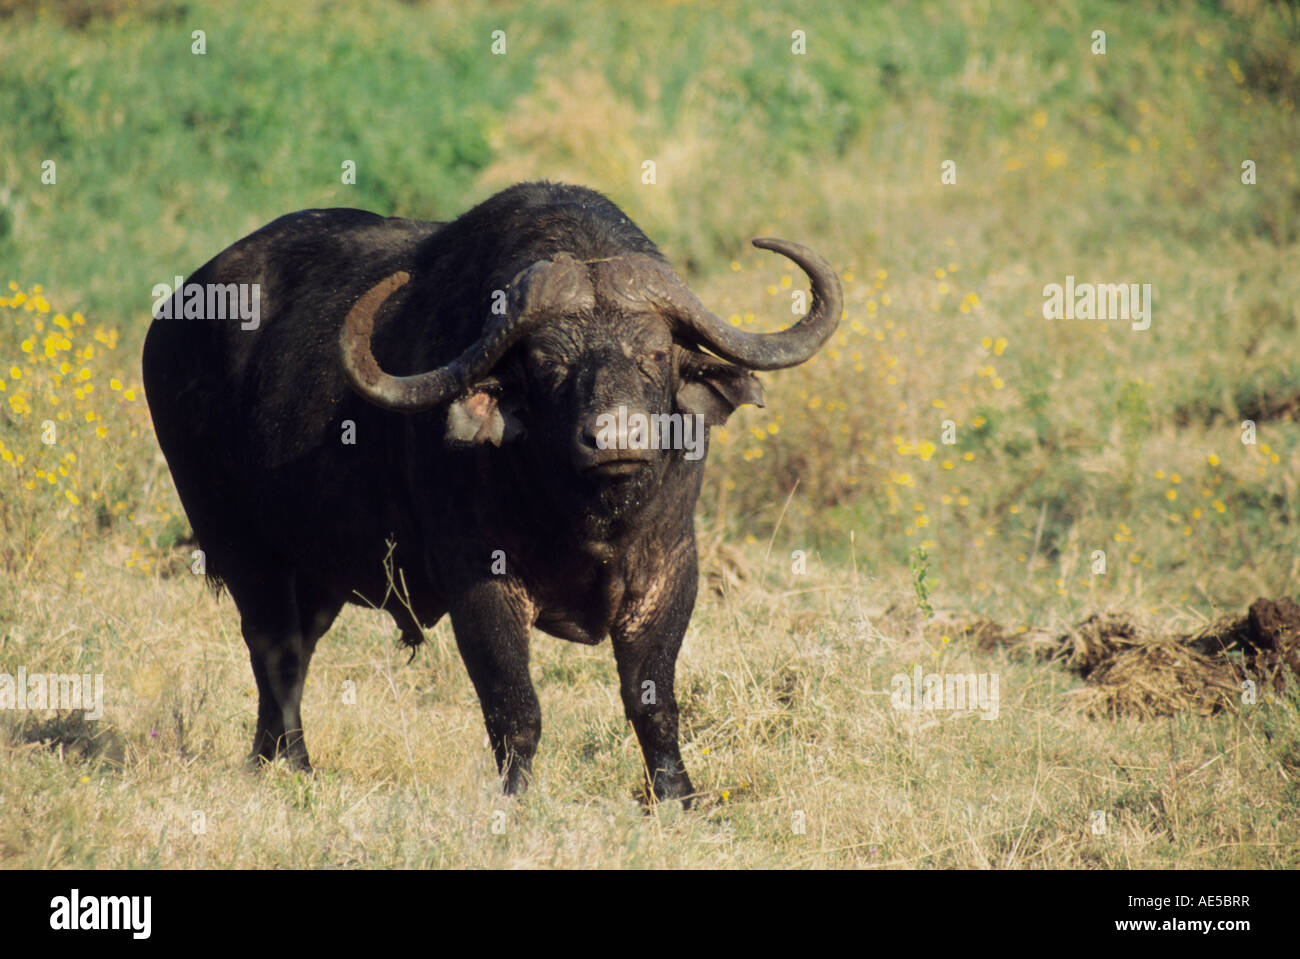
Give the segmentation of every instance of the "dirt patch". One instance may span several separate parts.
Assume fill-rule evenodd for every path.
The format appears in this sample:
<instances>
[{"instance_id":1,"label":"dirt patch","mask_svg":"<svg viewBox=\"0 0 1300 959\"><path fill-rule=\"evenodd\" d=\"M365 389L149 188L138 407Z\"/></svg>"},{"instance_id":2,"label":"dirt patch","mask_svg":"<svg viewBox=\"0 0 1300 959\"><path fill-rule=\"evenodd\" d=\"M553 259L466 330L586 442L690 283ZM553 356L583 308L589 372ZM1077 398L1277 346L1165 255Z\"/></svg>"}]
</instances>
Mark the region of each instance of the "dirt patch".
<instances>
[{"instance_id":1,"label":"dirt patch","mask_svg":"<svg viewBox=\"0 0 1300 959\"><path fill-rule=\"evenodd\" d=\"M1243 418L1250 419L1260 422L1275 420L1300 420L1300 390L1282 397L1264 398L1243 404L1240 411Z\"/></svg>"},{"instance_id":2,"label":"dirt patch","mask_svg":"<svg viewBox=\"0 0 1300 959\"><path fill-rule=\"evenodd\" d=\"M965 636L974 641L979 649L984 652L993 652L997 647L1014 645L1017 641L999 624L991 620L983 619L967 624L963 629Z\"/></svg>"},{"instance_id":3,"label":"dirt patch","mask_svg":"<svg viewBox=\"0 0 1300 959\"><path fill-rule=\"evenodd\" d=\"M1209 716L1242 699L1244 681L1253 681L1261 694L1266 689L1284 693L1288 677L1300 683L1300 605L1286 597L1276 600L1258 598L1244 615L1228 615L1191 634L1163 634L1150 631L1121 615L1110 613L1092 615L1058 636L1035 630L1013 634L987 619L970 624L969 633L983 650L1001 646L1064 665L1089 685L1076 693L1078 705L1090 716L1153 718L1186 711Z\"/></svg>"}]
</instances>

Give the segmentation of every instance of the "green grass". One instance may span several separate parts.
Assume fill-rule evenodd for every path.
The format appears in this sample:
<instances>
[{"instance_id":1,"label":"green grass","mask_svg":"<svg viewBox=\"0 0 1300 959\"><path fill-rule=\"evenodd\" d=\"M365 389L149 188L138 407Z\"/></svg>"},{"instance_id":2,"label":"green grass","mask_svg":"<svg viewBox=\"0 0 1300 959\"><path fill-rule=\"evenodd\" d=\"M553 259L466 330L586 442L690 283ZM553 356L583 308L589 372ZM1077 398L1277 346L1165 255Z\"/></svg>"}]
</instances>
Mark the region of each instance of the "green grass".
<instances>
[{"instance_id":1,"label":"green grass","mask_svg":"<svg viewBox=\"0 0 1300 959\"><path fill-rule=\"evenodd\" d=\"M1113 607L1182 631L1257 597L1298 594L1300 425L1284 417L1258 419L1256 444L1241 443L1243 418L1300 390L1300 117L1300 23L1293 2L849 5L538 2L467 13L450 3L306 3L268 17L258 3L0 1L0 283L15 281L26 302L0 287L0 458L0 524L0 667L103 670L111 697L102 723L49 714L0 715L0 863L7 865L536 865L1295 866L1299 720L1285 699L1207 719L1091 721L1069 707L1076 680L1049 666L942 643L944 615L1054 628ZM321 646L307 694L307 735L321 774L243 773L255 702L235 613L187 576L186 526L135 387L154 284L191 272L234 240L294 208L350 205L398 215L448 219L511 182L546 176L603 190L656 240L715 312L760 331L786 324L798 276L747 239L772 234L813 244L844 275L847 313L837 337L811 365L764 376L768 407L743 410L716 436L702 502L706 583L726 578L725 540L751 573L724 596L705 589L681 662L687 763L708 800L699 813L637 811L638 752L617 703L610 653L538 638L534 670L546 716L536 789L522 804L499 798L476 703L445 626L408 668L379 617L352 610ZM1001 674L1000 720L917 720L888 708L889 677L915 663ZM1042 319L1044 285L1078 280L1152 284L1153 325ZM56 315L72 316L73 368L60 378L41 358ZM918 547L925 549L925 599L938 618L917 612ZM1106 836L1090 833L1094 809L1113 817ZM794 549L808 551L808 576L790 574ZM339 701L344 679L358 683L357 706ZM59 443L39 442L44 419L58 423ZM1107 55L1089 52L1095 29L1107 31ZM206 31L207 54L190 54L194 29ZM807 55L791 54L793 30L806 32ZM496 29L506 30L507 54L489 53ZM41 184L43 161L57 163L57 184ZM1241 183L1243 160L1256 162L1257 183ZM357 163L356 185L339 180L345 160ZM507 811L505 835L490 830L494 810Z\"/></svg>"}]
</instances>

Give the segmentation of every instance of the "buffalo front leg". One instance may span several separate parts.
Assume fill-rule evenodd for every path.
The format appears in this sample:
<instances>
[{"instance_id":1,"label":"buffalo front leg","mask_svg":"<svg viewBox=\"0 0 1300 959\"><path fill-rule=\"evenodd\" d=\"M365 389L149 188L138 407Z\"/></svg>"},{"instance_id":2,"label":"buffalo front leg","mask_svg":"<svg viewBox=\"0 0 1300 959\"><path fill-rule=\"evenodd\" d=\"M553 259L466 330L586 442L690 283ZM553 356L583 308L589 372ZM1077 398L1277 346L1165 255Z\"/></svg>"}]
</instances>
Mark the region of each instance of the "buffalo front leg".
<instances>
[{"instance_id":1,"label":"buffalo front leg","mask_svg":"<svg viewBox=\"0 0 1300 959\"><path fill-rule=\"evenodd\" d=\"M462 593L450 611L457 644L481 704L490 743L508 795L525 791L531 772L531 766L541 735L541 709L529 675L529 613L520 592L510 589L506 583L480 582Z\"/></svg>"},{"instance_id":2,"label":"buffalo front leg","mask_svg":"<svg viewBox=\"0 0 1300 959\"><path fill-rule=\"evenodd\" d=\"M676 659L693 609L696 589L696 567L693 559L676 570L662 589L650 589L624 606L610 631L619 676L621 695L627 717L633 727L641 747L649 781L648 786L655 800L680 799L687 809L694 791L680 755L678 707L674 687Z\"/></svg>"}]
</instances>

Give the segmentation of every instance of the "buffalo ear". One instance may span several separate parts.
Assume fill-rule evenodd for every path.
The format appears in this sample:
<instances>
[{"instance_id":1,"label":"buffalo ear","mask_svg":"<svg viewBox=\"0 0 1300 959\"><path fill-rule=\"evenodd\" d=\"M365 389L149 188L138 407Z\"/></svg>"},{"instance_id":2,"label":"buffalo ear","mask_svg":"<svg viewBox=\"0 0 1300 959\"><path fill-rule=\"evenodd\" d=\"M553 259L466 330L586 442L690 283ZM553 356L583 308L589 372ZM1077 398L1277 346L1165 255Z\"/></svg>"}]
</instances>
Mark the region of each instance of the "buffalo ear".
<instances>
[{"instance_id":1,"label":"buffalo ear","mask_svg":"<svg viewBox=\"0 0 1300 959\"><path fill-rule=\"evenodd\" d=\"M479 384L471 389L469 393L448 405L445 439L453 444L472 445L487 443L497 446L515 439L524 433L523 425L515 414L516 408L504 398L497 384Z\"/></svg>"},{"instance_id":2,"label":"buffalo ear","mask_svg":"<svg viewBox=\"0 0 1300 959\"><path fill-rule=\"evenodd\" d=\"M680 384L676 393L677 404L685 414L704 414L706 426L721 425L739 405L747 404L764 407L762 386L752 372L699 353L683 351L680 367Z\"/></svg>"}]
</instances>

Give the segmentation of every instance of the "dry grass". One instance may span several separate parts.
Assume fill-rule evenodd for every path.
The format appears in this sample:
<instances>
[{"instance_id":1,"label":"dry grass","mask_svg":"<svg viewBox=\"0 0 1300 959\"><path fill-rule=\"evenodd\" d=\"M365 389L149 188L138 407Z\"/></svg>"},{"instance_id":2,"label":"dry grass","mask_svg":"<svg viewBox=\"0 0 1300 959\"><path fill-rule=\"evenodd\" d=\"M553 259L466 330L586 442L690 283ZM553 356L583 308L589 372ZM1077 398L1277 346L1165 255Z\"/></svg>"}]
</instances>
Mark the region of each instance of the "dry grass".
<instances>
[{"instance_id":1,"label":"dry grass","mask_svg":"<svg viewBox=\"0 0 1300 959\"><path fill-rule=\"evenodd\" d=\"M304 711L317 774L245 770L256 699L232 604L212 597L193 577L147 577L104 561L78 587L29 586L14 597L31 613L5 658L56 671L94 649L109 689L105 720L91 725L65 713L2 716L5 759L0 765L0 861L11 867L433 866L698 867L740 866L1103 867L1296 865L1296 761L1267 736L1283 705L1264 701L1207 718L1189 712L1158 722L1088 718L1069 703L1079 683L1064 670L948 635L917 612L905 584L859 580L814 558L806 575L792 575L787 559L756 546L736 551L745 578L705 571L706 588L685 646L679 670L686 759L703 797L700 810L684 815L674 804L644 811L636 799L640 754L620 710L609 651L537 637L533 672L544 707L544 733L533 790L519 802L501 797L475 699L445 624L409 667L384 617L357 608L347 611L314 659ZM899 711L890 705L890 677L919 663L929 672L995 672L1001 679L1000 716L990 723L972 713ZM1106 812L1107 833L1093 835L1091 814ZM355 706L341 695L346 681L356 684Z\"/></svg>"}]
</instances>

